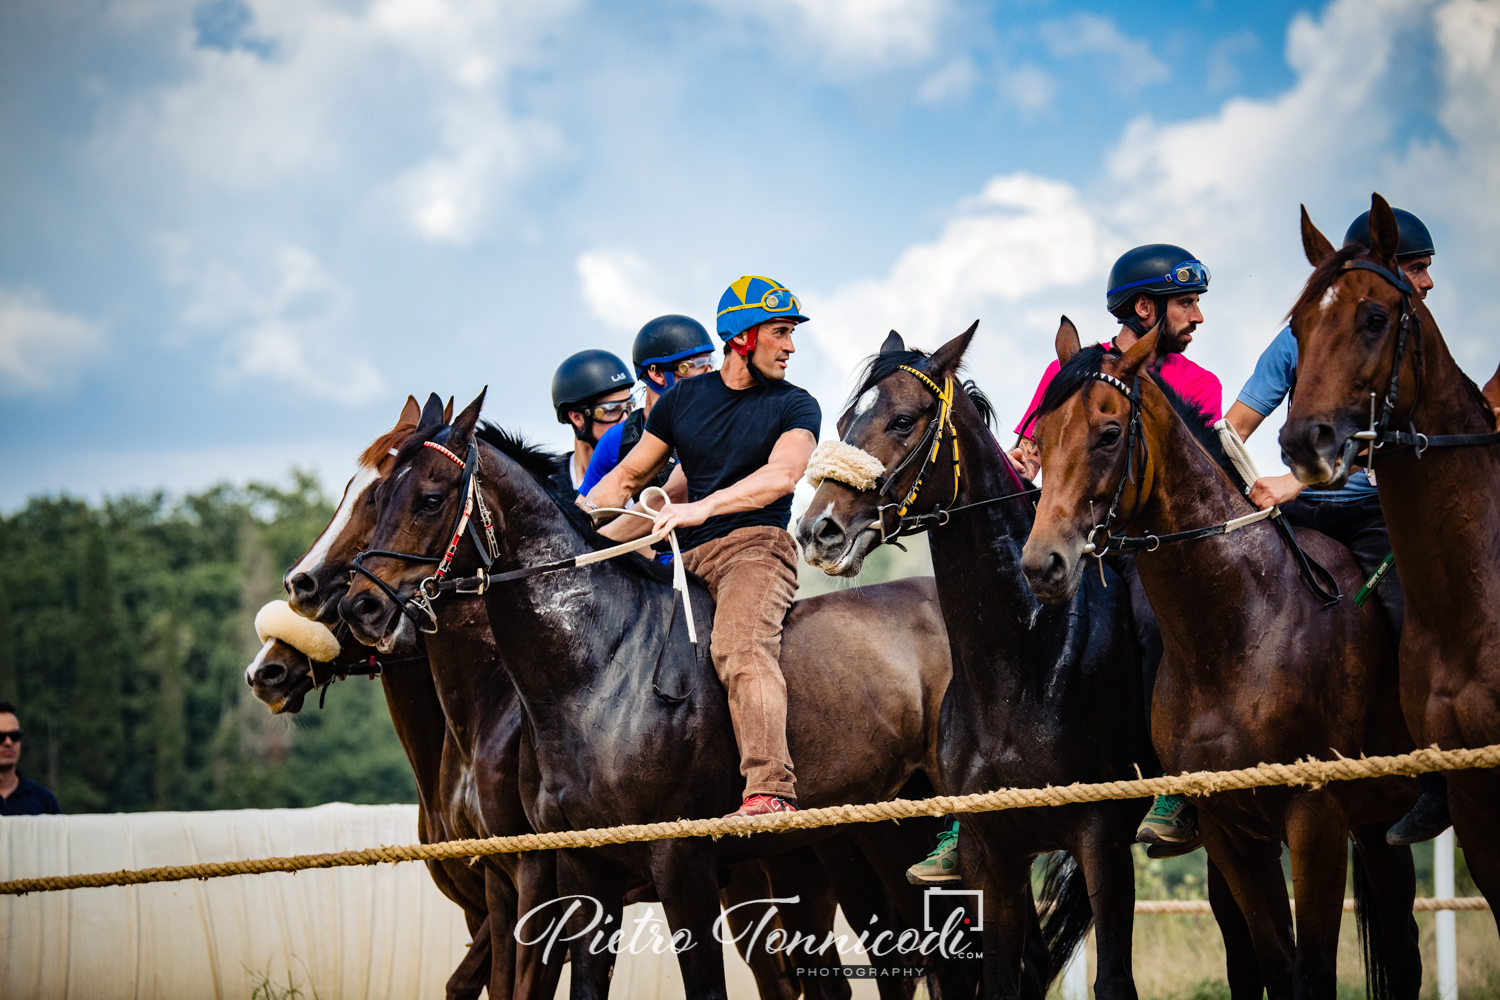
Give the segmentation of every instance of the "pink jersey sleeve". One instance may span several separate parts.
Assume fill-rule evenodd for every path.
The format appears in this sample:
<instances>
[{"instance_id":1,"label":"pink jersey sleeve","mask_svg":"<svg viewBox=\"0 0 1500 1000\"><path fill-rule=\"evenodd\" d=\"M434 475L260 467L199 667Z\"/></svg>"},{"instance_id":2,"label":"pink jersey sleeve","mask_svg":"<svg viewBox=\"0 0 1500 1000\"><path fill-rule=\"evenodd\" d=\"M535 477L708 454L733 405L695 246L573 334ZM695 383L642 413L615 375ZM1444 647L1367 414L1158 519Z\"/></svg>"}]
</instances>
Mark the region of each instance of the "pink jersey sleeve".
<instances>
[{"instance_id":1,"label":"pink jersey sleeve","mask_svg":"<svg viewBox=\"0 0 1500 1000\"><path fill-rule=\"evenodd\" d=\"M1032 399L1030 404L1015 429L1015 433L1022 437L1032 437L1030 425L1034 420L1034 414L1041 402L1048 386L1060 369L1060 362L1054 359L1045 370Z\"/></svg>"}]
</instances>

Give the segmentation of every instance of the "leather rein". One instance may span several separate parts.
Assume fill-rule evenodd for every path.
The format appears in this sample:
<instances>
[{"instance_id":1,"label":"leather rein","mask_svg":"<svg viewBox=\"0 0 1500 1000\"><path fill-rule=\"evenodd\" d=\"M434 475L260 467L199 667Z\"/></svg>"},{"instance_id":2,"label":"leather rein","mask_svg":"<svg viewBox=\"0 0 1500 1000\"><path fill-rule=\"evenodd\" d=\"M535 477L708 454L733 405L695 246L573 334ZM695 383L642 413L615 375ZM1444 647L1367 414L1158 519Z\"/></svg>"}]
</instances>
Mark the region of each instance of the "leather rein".
<instances>
[{"instance_id":1,"label":"leather rein","mask_svg":"<svg viewBox=\"0 0 1500 1000\"><path fill-rule=\"evenodd\" d=\"M1085 538L1083 553L1100 560L1101 575L1103 557L1111 551L1121 554L1156 551L1162 544L1194 540L1226 534L1265 520L1272 520L1292 554L1300 575L1310 592L1327 607L1342 600L1340 586L1329 570L1307 556L1298 543L1293 529L1275 506L1209 526L1160 535L1150 534L1135 537L1109 534L1117 516L1127 480L1136 483L1135 456L1137 441L1141 451L1140 474L1143 481L1150 450L1142 426L1142 402L1138 374L1129 386L1116 376L1101 371L1092 373L1092 378L1109 385L1125 395L1130 404L1126 469L1120 478L1104 522L1091 527ZM1136 506L1126 523L1138 513L1143 500L1138 495ZM1105 544L1100 548L1094 539L1102 531Z\"/></svg>"}]
</instances>

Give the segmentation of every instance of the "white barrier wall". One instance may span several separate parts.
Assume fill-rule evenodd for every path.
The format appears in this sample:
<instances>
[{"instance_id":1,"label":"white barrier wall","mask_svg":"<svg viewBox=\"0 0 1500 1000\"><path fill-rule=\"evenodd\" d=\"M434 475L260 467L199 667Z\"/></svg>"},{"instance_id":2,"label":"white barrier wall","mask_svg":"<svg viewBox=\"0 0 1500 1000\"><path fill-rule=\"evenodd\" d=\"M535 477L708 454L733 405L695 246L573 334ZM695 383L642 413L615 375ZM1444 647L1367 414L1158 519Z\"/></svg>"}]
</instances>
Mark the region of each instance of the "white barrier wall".
<instances>
[{"instance_id":1,"label":"white barrier wall","mask_svg":"<svg viewBox=\"0 0 1500 1000\"><path fill-rule=\"evenodd\" d=\"M423 864L374 866L0 897L0 997L8 999L249 998L257 975L265 973L285 988L288 974L306 995L324 999L441 997L446 980L465 953L468 935L460 909L440 894ZM309 809L18 817L0 819L0 879L324 852L417 842L416 806L331 804Z\"/></svg>"}]
</instances>

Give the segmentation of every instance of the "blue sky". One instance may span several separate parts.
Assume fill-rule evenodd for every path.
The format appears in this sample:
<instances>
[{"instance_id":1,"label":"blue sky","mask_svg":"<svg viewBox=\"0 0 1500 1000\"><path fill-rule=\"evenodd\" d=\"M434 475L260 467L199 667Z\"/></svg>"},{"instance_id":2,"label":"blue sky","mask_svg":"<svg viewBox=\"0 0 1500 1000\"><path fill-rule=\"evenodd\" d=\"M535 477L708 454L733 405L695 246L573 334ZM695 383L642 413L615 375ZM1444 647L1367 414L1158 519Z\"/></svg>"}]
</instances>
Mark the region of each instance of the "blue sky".
<instances>
[{"instance_id":1,"label":"blue sky","mask_svg":"<svg viewBox=\"0 0 1500 1000\"><path fill-rule=\"evenodd\" d=\"M790 377L817 393L831 422L855 364L892 326L927 348L982 320L971 371L1014 424L1051 352L1058 313L1067 312L1093 340L1112 333L1101 294L1110 261L1137 242L1176 241L1206 260L1216 275L1192 356L1218 373L1231 400L1305 277L1296 224L1299 201L1335 240L1376 189L1426 219L1439 245L1430 304L1461 362L1482 382L1500 358L1500 305L1492 294L1500 246L1500 3L1416 2L1092 4L942 0L707 0L622 4L501 0L231 0L61 4L14 0L0 10L0 510L36 493L198 488L218 479L282 479L292 464L315 469L336 488L362 445L391 423L407 393L470 396L489 383L488 415L562 447L568 437L549 415L549 374L567 353L597 345L627 356L632 332L657 312L684 311L708 322L723 286L742 273L767 273L801 294L810 315ZM1262 468L1278 468L1272 432L1251 441Z\"/></svg>"}]
</instances>

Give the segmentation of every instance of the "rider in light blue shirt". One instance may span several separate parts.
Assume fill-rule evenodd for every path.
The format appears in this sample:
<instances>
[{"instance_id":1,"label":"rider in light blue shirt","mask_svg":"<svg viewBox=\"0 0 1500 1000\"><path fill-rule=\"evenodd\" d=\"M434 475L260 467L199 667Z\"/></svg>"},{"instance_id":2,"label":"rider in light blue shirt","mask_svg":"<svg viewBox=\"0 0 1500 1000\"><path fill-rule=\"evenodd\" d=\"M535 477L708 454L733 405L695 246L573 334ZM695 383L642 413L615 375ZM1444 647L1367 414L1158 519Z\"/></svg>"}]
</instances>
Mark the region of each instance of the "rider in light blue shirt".
<instances>
[{"instance_id":1,"label":"rider in light blue shirt","mask_svg":"<svg viewBox=\"0 0 1500 1000\"><path fill-rule=\"evenodd\" d=\"M1307 490L1291 473L1262 477L1250 486L1249 499L1263 510L1277 504L1289 524L1318 531L1347 546L1363 574L1369 579L1382 566L1391 549L1377 490L1378 464L1372 476L1361 469L1351 475L1341 490ZM1289 326L1280 331L1260 357L1254 371L1225 417L1246 440L1261 423L1294 390L1299 346ZM1410 844L1434 838L1449 825L1445 782L1440 774L1421 775L1422 795L1411 811L1390 829L1386 839L1393 844ZM1419 297L1423 299L1434 284L1428 272L1434 250L1426 225L1410 213L1396 209L1400 236L1395 260ZM1405 607L1399 576L1392 566L1372 593L1398 641ZM1345 237L1345 244L1371 245L1367 212L1355 220Z\"/></svg>"}]
</instances>

